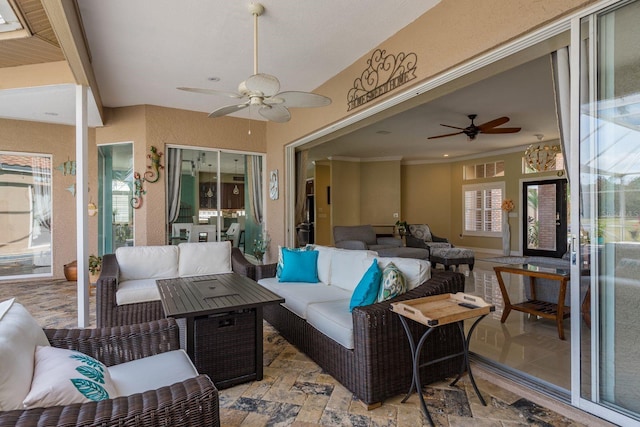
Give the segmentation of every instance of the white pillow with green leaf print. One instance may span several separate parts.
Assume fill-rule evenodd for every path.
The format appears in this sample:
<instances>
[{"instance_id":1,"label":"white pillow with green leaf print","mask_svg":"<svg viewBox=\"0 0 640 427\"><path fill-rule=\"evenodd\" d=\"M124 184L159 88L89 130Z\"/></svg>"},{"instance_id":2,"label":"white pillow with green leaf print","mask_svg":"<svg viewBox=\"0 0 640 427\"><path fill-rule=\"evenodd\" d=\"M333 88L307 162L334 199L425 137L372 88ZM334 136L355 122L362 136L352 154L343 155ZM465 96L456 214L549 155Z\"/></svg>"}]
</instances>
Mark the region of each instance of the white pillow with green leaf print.
<instances>
[{"instance_id":1,"label":"white pillow with green leaf print","mask_svg":"<svg viewBox=\"0 0 640 427\"><path fill-rule=\"evenodd\" d=\"M117 397L117 390L105 365L95 359L77 351L52 347L37 346L35 356L35 367L31 388L23 403L25 408L46 407L103 400Z\"/></svg>"}]
</instances>

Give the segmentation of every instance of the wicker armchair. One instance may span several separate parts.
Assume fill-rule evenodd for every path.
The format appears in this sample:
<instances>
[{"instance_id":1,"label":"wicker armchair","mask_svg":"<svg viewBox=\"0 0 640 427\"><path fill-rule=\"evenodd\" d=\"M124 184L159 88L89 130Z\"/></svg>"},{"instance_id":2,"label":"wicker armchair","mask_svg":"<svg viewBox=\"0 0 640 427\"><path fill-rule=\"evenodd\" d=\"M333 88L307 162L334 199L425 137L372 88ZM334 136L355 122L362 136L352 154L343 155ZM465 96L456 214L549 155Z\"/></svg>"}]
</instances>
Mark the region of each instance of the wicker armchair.
<instances>
[{"instance_id":1,"label":"wicker armchair","mask_svg":"<svg viewBox=\"0 0 640 427\"><path fill-rule=\"evenodd\" d=\"M136 324L165 318L164 311L160 300L121 305L116 303L116 292L118 288L119 274L119 266L114 254L108 254L103 257L101 273L97 283L96 304L97 327L107 327ZM255 265L248 261L239 248L231 248L231 254L232 270L239 274L255 279Z\"/></svg>"},{"instance_id":2,"label":"wicker armchair","mask_svg":"<svg viewBox=\"0 0 640 427\"><path fill-rule=\"evenodd\" d=\"M16 410L0 412L0 426L169 426L220 426L218 395L218 391L206 375L201 375L173 385L132 395L96 402L23 410ZM102 329L44 329L45 333L52 346L62 348L76 350L102 361L105 365L110 366L180 348L178 327L174 319L164 319L159 321L142 324Z\"/></svg>"}]
</instances>

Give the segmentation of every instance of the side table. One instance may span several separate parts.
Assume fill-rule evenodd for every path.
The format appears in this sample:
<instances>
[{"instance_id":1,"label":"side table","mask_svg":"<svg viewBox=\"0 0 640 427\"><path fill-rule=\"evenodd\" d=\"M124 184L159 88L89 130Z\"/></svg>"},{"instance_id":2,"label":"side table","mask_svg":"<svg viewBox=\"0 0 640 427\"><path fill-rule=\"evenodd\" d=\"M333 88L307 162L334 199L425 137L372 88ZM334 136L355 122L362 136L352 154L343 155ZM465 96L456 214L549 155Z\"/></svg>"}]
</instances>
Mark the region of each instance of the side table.
<instances>
[{"instance_id":1,"label":"side table","mask_svg":"<svg viewBox=\"0 0 640 427\"><path fill-rule=\"evenodd\" d=\"M495 310L494 306L485 302L482 298L459 292L455 294L445 294L408 300L391 304L391 310L398 314L407 335L412 355L413 382L402 403L406 402L415 389L418 394L422 410L430 425L434 425L425 402L420 381L420 368L429 365L463 355L463 362L459 374L449 386L454 386L461 378L466 368L471 383L482 404L486 407L486 402L480 393L475 382L470 366L468 353L470 337L478 323L489 313ZM463 351L435 360L420 364L420 353L428 337L437 327L456 322L463 345ZM407 318L420 323L428 327L416 344L407 323ZM463 320L477 318L465 337Z\"/></svg>"}]
</instances>

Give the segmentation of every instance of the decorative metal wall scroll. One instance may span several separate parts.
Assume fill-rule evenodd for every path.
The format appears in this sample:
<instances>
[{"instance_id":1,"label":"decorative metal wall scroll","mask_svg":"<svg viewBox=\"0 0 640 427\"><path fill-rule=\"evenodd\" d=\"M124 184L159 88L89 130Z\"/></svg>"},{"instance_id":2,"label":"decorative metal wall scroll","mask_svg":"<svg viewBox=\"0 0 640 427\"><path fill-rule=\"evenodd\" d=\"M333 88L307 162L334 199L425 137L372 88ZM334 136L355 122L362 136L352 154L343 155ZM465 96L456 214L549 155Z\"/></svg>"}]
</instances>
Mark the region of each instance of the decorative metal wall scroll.
<instances>
[{"instance_id":1,"label":"decorative metal wall scroll","mask_svg":"<svg viewBox=\"0 0 640 427\"><path fill-rule=\"evenodd\" d=\"M353 88L349 90L347 98L348 104L348 111L367 103L395 89L416 78L415 74L417 62L417 56L414 52L406 54L402 52L394 56L393 54L386 54L385 50L377 49L367 61L368 66L359 78L355 79Z\"/></svg>"},{"instance_id":2,"label":"decorative metal wall scroll","mask_svg":"<svg viewBox=\"0 0 640 427\"><path fill-rule=\"evenodd\" d=\"M131 206L135 209L141 208L143 200L142 198L147 192L144 188L144 182L154 183L158 181L160 177L160 170L164 169L164 166L160 163L163 153L158 151L153 145L150 148L151 153L146 156L150 161L150 165L147 165L147 170L142 177L139 172L134 172L133 178L134 178L133 184L134 182L133 196L130 201Z\"/></svg>"},{"instance_id":3,"label":"decorative metal wall scroll","mask_svg":"<svg viewBox=\"0 0 640 427\"><path fill-rule=\"evenodd\" d=\"M64 176L69 175L76 175L76 161L74 160L69 160L69 159L56 167L56 169L62 172Z\"/></svg>"}]
</instances>

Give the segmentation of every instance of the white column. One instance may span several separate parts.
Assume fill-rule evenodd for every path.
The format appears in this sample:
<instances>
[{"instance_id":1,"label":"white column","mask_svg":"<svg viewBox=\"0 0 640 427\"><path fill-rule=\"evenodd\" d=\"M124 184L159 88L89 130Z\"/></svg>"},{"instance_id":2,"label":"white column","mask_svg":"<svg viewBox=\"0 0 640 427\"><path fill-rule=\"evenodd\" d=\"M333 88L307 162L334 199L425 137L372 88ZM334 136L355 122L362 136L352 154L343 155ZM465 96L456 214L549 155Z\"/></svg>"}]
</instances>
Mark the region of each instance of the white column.
<instances>
[{"instance_id":1,"label":"white column","mask_svg":"<svg viewBox=\"0 0 640 427\"><path fill-rule=\"evenodd\" d=\"M88 259L88 214L87 210L88 200L88 121L87 94L87 86L77 85L76 90L76 211L77 237L77 288L78 310L78 326L82 328L89 326L89 297L88 286L89 282Z\"/></svg>"}]
</instances>

